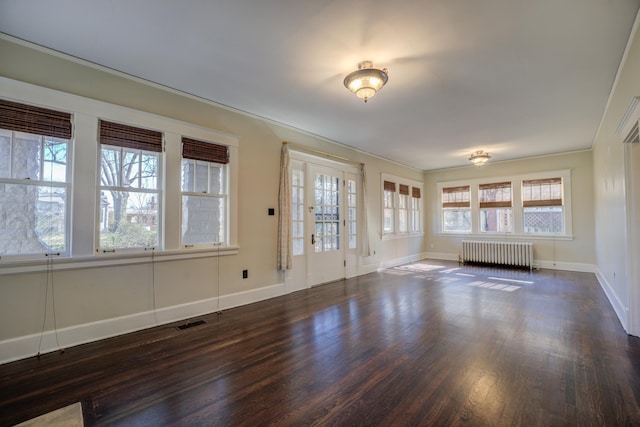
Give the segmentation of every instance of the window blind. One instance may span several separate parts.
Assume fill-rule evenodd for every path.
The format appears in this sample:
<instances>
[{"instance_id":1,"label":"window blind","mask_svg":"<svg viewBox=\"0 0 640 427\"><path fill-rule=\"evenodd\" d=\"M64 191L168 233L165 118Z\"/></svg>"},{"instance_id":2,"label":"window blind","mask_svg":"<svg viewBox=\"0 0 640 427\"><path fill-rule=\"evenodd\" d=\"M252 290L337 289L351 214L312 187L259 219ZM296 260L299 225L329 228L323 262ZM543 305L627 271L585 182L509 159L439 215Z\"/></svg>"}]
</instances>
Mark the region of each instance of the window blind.
<instances>
[{"instance_id":1,"label":"window blind","mask_svg":"<svg viewBox=\"0 0 640 427\"><path fill-rule=\"evenodd\" d=\"M143 150L155 152L162 152L162 146L163 136L162 132L111 122L100 120L99 141L102 144Z\"/></svg>"},{"instance_id":2,"label":"window blind","mask_svg":"<svg viewBox=\"0 0 640 427\"><path fill-rule=\"evenodd\" d=\"M15 131L66 139L70 139L72 135L72 131L71 114L54 110L13 102L5 100L0 100L0 128Z\"/></svg>"},{"instance_id":3,"label":"window blind","mask_svg":"<svg viewBox=\"0 0 640 427\"><path fill-rule=\"evenodd\" d=\"M480 208L489 208L512 207L512 189L511 182L502 182L498 183L479 184L479 204Z\"/></svg>"},{"instance_id":4,"label":"window blind","mask_svg":"<svg viewBox=\"0 0 640 427\"><path fill-rule=\"evenodd\" d=\"M383 186L385 191L395 192L396 190L396 184L393 182L388 181L384 181Z\"/></svg>"},{"instance_id":5,"label":"window blind","mask_svg":"<svg viewBox=\"0 0 640 427\"><path fill-rule=\"evenodd\" d=\"M446 187L442 189L442 204L443 208L470 208L470 186L459 186L457 187Z\"/></svg>"},{"instance_id":6,"label":"window blind","mask_svg":"<svg viewBox=\"0 0 640 427\"><path fill-rule=\"evenodd\" d=\"M522 181L522 198L524 207L560 206L563 204L562 195L562 178L550 178L548 179L526 180Z\"/></svg>"},{"instance_id":7,"label":"window blind","mask_svg":"<svg viewBox=\"0 0 640 427\"><path fill-rule=\"evenodd\" d=\"M399 184L399 194L404 195L409 195L409 185Z\"/></svg>"},{"instance_id":8,"label":"window blind","mask_svg":"<svg viewBox=\"0 0 640 427\"><path fill-rule=\"evenodd\" d=\"M421 198L421 193L420 188L414 187L412 187L412 197L415 198Z\"/></svg>"},{"instance_id":9,"label":"window blind","mask_svg":"<svg viewBox=\"0 0 640 427\"><path fill-rule=\"evenodd\" d=\"M229 163L228 147L221 145L189 138L183 136L182 141L182 157L185 158L223 164Z\"/></svg>"}]
</instances>

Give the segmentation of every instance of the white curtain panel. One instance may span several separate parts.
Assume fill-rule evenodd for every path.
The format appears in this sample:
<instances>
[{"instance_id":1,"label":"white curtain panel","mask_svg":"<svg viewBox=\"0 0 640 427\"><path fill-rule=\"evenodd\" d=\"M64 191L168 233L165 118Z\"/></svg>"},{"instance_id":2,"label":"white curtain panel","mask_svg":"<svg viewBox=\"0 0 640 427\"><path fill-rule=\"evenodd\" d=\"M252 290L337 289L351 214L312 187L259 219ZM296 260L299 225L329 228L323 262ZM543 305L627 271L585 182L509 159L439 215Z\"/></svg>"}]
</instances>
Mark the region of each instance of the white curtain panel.
<instances>
[{"instance_id":1,"label":"white curtain panel","mask_svg":"<svg viewBox=\"0 0 640 427\"><path fill-rule=\"evenodd\" d=\"M292 232L291 203L290 160L289 150L287 144L283 144L281 152L280 177L278 204L279 215L278 220L277 257L277 266L278 270L287 270L292 268Z\"/></svg>"}]
</instances>

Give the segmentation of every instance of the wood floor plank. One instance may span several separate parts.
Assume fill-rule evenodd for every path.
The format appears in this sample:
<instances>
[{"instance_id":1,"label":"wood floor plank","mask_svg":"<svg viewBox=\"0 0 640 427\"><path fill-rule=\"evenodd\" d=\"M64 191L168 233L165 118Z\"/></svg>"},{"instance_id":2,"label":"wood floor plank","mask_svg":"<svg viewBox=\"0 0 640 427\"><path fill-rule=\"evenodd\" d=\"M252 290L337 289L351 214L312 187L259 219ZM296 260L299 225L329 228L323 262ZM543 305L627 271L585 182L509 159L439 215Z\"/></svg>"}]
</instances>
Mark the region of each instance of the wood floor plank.
<instances>
[{"instance_id":1,"label":"wood floor plank","mask_svg":"<svg viewBox=\"0 0 640 427\"><path fill-rule=\"evenodd\" d=\"M0 426L10 426L79 401L83 404L85 425L159 426L172 425L239 426L357 425L376 426L509 426L640 425L640 338L626 336L593 274L543 270L534 272L477 266L459 266L448 261L423 261L325 285L191 320L204 320L205 324L182 330L177 329L179 322L80 346L0 366Z\"/></svg>"}]
</instances>

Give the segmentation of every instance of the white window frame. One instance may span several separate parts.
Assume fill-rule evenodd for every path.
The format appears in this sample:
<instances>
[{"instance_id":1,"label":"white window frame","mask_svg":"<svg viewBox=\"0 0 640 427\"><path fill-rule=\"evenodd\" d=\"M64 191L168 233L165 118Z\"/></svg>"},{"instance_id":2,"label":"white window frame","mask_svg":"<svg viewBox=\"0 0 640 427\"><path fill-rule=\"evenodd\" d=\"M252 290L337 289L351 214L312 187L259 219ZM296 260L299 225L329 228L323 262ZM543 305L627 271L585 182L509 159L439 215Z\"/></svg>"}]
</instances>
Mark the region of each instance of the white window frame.
<instances>
[{"instance_id":1,"label":"white window frame","mask_svg":"<svg viewBox=\"0 0 640 427\"><path fill-rule=\"evenodd\" d=\"M122 147L105 144L98 147L98 183L97 194L99 198L97 207L96 226L97 234L95 238L96 246L96 254L136 252L152 250L155 251L162 250L163 246L163 236L164 230L163 223L163 201L164 195L162 190L163 158L163 152L156 152ZM158 209L157 220L157 236L156 240L157 246L148 247L112 248L104 248L100 246L102 215L100 208L100 201L103 191L124 191L132 193L156 195ZM107 186L103 185L101 181L102 166L101 165L103 147L110 150L119 150L123 156L127 153L140 152L140 154L158 155L158 169L156 179L157 184L155 189L150 189L139 187Z\"/></svg>"},{"instance_id":2,"label":"white window frame","mask_svg":"<svg viewBox=\"0 0 640 427\"><path fill-rule=\"evenodd\" d=\"M38 187L63 188L66 193L64 226L65 230L65 239L64 244L65 250L61 252L46 252L2 255L3 259L21 260L30 259L42 259L43 256L67 257L70 253L71 234L71 197L73 190L73 177L72 173L73 167L73 136L68 140L56 137L51 137L30 133L0 129L1 134L8 134L11 142L11 156L9 162L10 169L12 166L14 139L17 137L39 139L41 155L40 172L42 175L44 168L44 157L43 152L45 139L57 141L65 141L66 145L66 157L65 182L53 181L41 179L37 180L32 177L18 178L0 178L0 184L19 185ZM41 105L34 103L28 103L37 106ZM58 110L61 108L49 107Z\"/></svg>"},{"instance_id":3,"label":"white window frame","mask_svg":"<svg viewBox=\"0 0 640 427\"><path fill-rule=\"evenodd\" d=\"M439 198L438 207L438 228L437 235L446 236L462 235L473 237L499 236L506 238L546 239L551 238L573 240L572 217L571 170L565 169L518 175L500 176L478 179L461 180L441 182L437 183L437 193ZM522 181L526 180L547 179L550 178L562 178L563 203L562 210L564 229L564 233L525 233L523 227L523 219L524 209L522 205ZM510 181L512 185L512 205L513 227L512 232L480 232L480 214L478 190L480 184L485 184L495 182L505 182ZM472 223L471 232L450 232L444 231L443 210L441 199L442 189L448 187L470 185L471 217Z\"/></svg>"},{"instance_id":4,"label":"white window frame","mask_svg":"<svg viewBox=\"0 0 640 427\"><path fill-rule=\"evenodd\" d=\"M423 183L389 174L381 173L380 185L381 191L381 214L380 227L383 240L388 239L414 237L423 235L423 203L422 199L424 195ZM384 184L385 180L396 184L396 188L392 195L393 199L393 231L388 232L384 230L385 195ZM405 185L409 187L409 193L406 199L407 203L405 209L407 217L407 231L400 231L400 192L399 194L400 185ZM417 205L417 211L418 224L414 224L412 188L419 188L421 196Z\"/></svg>"},{"instance_id":5,"label":"white window frame","mask_svg":"<svg viewBox=\"0 0 640 427\"><path fill-rule=\"evenodd\" d=\"M161 208L164 244L161 250L154 250L156 261L173 260L238 254L239 250L237 229L238 203L239 137L182 121L145 112L0 77L1 97L13 101L72 113L74 129L69 157L73 160L70 173L73 178L70 197L71 204L67 213L67 218L73 218L70 227L70 253L65 257L56 258L56 269L71 269L102 265L122 265L148 261L150 254L145 250L114 254L96 252L99 221L99 146L98 141L99 119L122 123L163 132L165 139L165 149L162 159L162 179L160 185L164 198ZM216 141L229 147L228 180L228 200L226 211L228 240L225 245L208 248L185 248L180 245L181 222L180 215L181 205L180 201L181 135L187 135L196 139ZM47 265L40 260L14 262L10 257L1 257L0 262L0 275L45 270Z\"/></svg>"},{"instance_id":6,"label":"white window frame","mask_svg":"<svg viewBox=\"0 0 640 427\"><path fill-rule=\"evenodd\" d=\"M508 207L486 207L484 208L479 206L479 232L485 235L502 234L500 235L508 234L512 234L514 228L513 213L513 182L509 181L510 187L510 196L511 196L509 201L511 205ZM491 210L499 210L509 211L511 219L511 229L506 231L488 231L482 230L482 213L490 211ZM482 203L480 193L482 190L480 187L484 184L498 184L498 181L492 181L490 182L483 182L478 184L478 204Z\"/></svg>"},{"instance_id":7,"label":"white window frame","mask_svg":"<svg viewBox=\"0 0 640 427\"><path fill-rule=\"evenodd\" d=\"M207 191L186 191L181 188L181 199L180 222L181 226L180 239L180 245L186 248L217 246L224 245L228 240L228 219L226 216L226 207L228 203L228 169L227 164L185 158L181 158L181 172L184 161L193 162L196 166L201 165L206 165L207 169ZM199 197L214 198L222 200L225 211L222 215L222 234L220 242L192 243L186 243L182 240L183 236L182 228L184 219L182 216L184 208L183 204L184 196L192 196ZM212 193L210 188L211 176L211 171L212 167L220 168L222 177L221 188L221 193Z\"/></svg>"}]
</instances>

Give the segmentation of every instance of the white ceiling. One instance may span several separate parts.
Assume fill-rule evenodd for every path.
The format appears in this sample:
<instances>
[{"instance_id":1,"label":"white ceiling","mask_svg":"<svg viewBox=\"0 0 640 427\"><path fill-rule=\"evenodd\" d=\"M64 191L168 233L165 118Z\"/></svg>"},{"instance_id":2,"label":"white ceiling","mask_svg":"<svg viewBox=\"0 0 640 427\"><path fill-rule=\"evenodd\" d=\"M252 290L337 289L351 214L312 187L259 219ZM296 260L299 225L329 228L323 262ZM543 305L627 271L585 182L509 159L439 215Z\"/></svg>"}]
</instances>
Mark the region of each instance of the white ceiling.
<instances>
[{"instance_id":1,"label":"white ceiling","mask_svg":"<svg viewBox=\"0 0 640 427\"><path fill-rule=\"evenodd\" d=\"M339 1L269 0L109 0L0 0L0 32L141 78L282 123L423 170L469 165L468 156L478 148L490 152L495 161L590 148L602 115L639 6L640 0L343 0ZM375 66L389 68L389 83L366 105L343 87L343 78L363 60L372 60Z\"/></svg>"}]
</instances>

